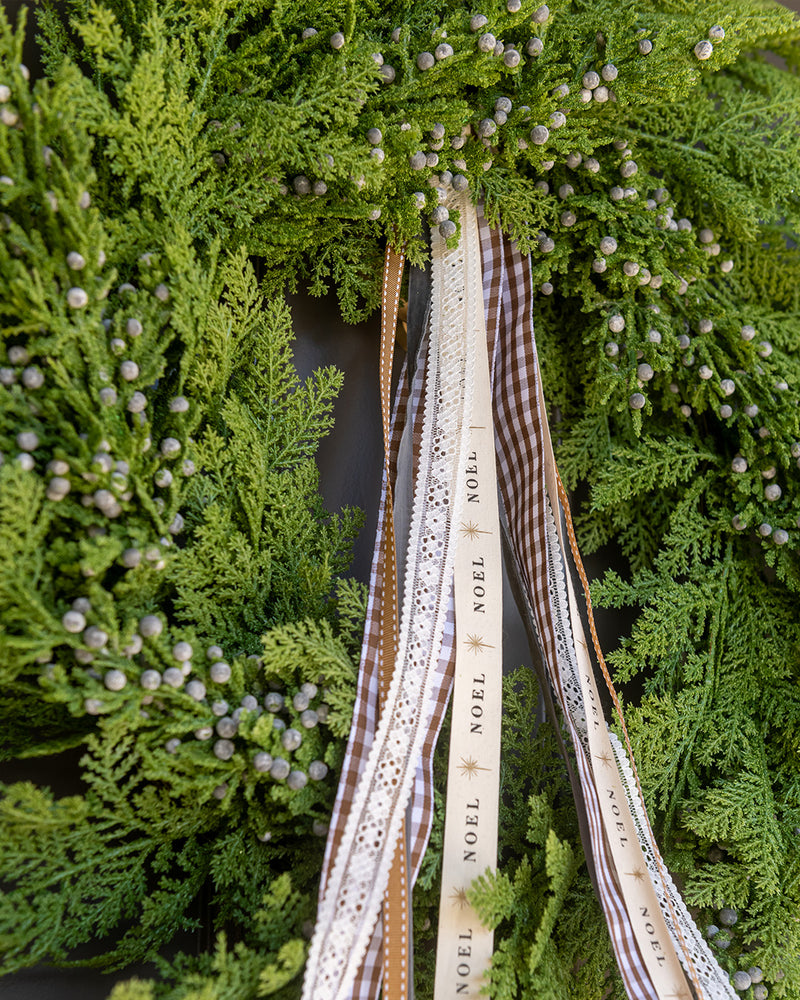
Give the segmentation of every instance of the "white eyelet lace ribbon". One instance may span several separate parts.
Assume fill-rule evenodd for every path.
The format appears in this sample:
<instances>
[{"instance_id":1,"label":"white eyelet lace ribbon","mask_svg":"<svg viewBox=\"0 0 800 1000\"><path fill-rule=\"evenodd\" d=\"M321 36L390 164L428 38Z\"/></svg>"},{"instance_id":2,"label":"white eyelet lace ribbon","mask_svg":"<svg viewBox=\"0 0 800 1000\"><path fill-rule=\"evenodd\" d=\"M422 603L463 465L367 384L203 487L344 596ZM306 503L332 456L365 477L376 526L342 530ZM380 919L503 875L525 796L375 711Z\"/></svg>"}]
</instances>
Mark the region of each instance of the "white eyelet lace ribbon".
<instances>
[{"instance_id":1,"label":"white eyelet lace ribbon","mask_svg":"<svg viewBox=\"0 0 800 1000\"><path fill-rule=\"evenodd\" d=\"M456 473L466 462L473 384L472 366L483 307L477 216L467 196L454 196L449 206L461 213L462 233L458 248L449 251L436 229L432 232L433 301L420 463L415 487L396 666L382 717L354 798L340 846L320 904L304 980L303 1000L347 1000L378 916L401 823L431 717L436 671L447 614L453 570L455 535L451 527L459 522L464 500L463 478Z\"/></svg>"}]
</instances>

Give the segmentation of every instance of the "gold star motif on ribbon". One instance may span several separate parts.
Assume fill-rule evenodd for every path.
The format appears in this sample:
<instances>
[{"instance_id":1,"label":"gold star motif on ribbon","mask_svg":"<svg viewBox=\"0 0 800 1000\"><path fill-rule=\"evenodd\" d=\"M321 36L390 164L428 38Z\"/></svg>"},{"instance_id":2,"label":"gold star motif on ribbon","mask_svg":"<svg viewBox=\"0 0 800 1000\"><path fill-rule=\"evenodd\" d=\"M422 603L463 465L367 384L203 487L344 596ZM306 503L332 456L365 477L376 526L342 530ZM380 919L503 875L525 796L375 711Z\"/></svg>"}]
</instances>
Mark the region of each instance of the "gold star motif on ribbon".
<instances>
[{"instance_id":1,"label":"gold star motif on ribbon","mask_svg":"<svg viewBox=\"0 0 800 1000\"><path fill-rule=\"evenodd\" d=\"M476 523L470 521L467 523L462 522L461 529L463 535L473 541L477 540L479 534L492 534L488 531L479 529Z\"/></svg>"},{"instance_id":2,"label":"gold star motif on ribbon","mask_svg":"<svg viewBox=\"0 0 800 1000\"><path fill-rule=\"evenodd\" d=\"M462 757L461 760L462 763L457 766L462 775L470 779L476 775L478 771L488 771L492 769L479 766L477 761L471 757L467 758Z\"/></svg>"},{"instance_id":3,"label":"gold star motif on ribbon","mask_svg":"<svg viewBox=\"0 0 800 1000\"><path fill-rule=\"evenodd\" d=\"M631 872L625 873L634 878L638 882L644 881L646 876L645 872L641 868L637 868L637 869Z\"/></svg>"},{"instance_id":4,"label":"gold star motif on ribbon","mask_svg":"<svg viewBox=\"0 0 800 1000\"><path fill-rule=\"evenodd\" d=\"M468 634L465 641L473 653L477 654L488 648L495 648L492 646L484 642L482 637L476 634Z\"/></svg>"},{"instance_id":5,"label":"gold star motif on ribbon","mask_svg":"<svg viewBox=\"0 0 800 1000\"><path fill-rule=\"evenodd\" d=\"M453 903L455 905L462 909L469 905L465 889L463 888L454 888L449 897Z\"/></svg>"}]
</instances>

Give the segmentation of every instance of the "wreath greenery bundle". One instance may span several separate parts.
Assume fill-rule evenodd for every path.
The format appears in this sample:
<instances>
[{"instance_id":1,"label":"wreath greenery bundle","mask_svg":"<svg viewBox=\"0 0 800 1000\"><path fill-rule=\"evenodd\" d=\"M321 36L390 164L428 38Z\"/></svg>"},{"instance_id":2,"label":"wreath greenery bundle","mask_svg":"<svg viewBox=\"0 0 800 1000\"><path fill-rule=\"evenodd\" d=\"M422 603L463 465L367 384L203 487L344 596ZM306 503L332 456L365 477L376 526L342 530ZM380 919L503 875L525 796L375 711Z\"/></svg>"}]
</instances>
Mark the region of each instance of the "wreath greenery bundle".
<instances>
[{"instance_id":1,"label":"wreath greenery bundle","mask_svg":"<svg viewBox=\"0 0 800 1000\"><path fill-rule=\"evenodd\" d=\"M800 94L797 24L787 10L756 0L695 4L687 0L448 2L356 2L297 5L267 0L164 3L73 0L37 11L46 76L33 82L21 61L25 17L14 28L0 12L0 621L2 751L6 760L80 752L81 794L64 796L28 783L5 784L0 801L0 936L4 972L43 960L121 967L162 953L205 893L217 943L204 955L159 958L161 977L114 986L114 1000L295 997L352 698L364 592L344 575L358 516L323 511L314 459L341 376L325 369L301 386L292 370L286 288L335 289L348 321L368 315L378 305L382 247L388 238L422 263L426 222L456 242L460 230L441 205L443 188L467 189L534 260L537 336L565 482L586 489L577 524L585 552L613 542L627 565L594 584L597 603L636 609L634 630L611 658L619 681L630 684L629 727L660 843L720 961L754 997L800 997L800 690L798 425ZM471 897L497 930L491 996L622 999L600 910L592 895L554 742L545 724L531 737L536 698L534 681L520 671L507 683L500 873L480 880ZM430 963L442 835L438 821L415 896L418 969ZM81 959L79 948L100 936L104 953ZM433 977L417 976L421 999Z\"/></svg>"}]
</instances>

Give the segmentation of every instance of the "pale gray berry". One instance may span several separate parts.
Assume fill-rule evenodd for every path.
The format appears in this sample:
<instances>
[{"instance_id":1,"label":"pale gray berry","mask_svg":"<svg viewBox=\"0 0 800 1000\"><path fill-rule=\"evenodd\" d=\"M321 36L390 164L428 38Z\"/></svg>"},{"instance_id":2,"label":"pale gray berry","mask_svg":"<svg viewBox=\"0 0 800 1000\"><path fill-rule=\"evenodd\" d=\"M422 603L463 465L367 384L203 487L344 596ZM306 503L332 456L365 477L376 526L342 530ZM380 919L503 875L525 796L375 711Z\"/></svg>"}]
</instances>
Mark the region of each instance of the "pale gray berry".
<instances>
[{"instance_id":1,"label":"pale gray berry","mask_svg":"<svg viewBox=\"0 0 800 1000\"><path fill-rule=\"evenodd\" d=\"M537 37L531 37L526 44L526 50L529 56L537 57L542 53L544 46L542 40Z\"/></svg>"},{"instance_id":2,"label":"pale gray berry","mask_svg":"<svg viewBox=\"0 0 800 1000\"><path fill-rule=\"evenodd\" d=\"M555 111L550 116L550 120L552 128L562 128L566 123L566 117L562 111Z\"/></svg>"},{"instance_id":3,"label":"pale gray berry","mask_svg":"<svg viewBox=\"0 0 800 1000\"><path fill-rule=\"evenodd\" d=\"M318 716L316 711L312 709L306 709L301 713L300 718L301 725L305 728L308 729L314 728L318 722Z\"/></svg>"},{"instance_id":4,"label":"pale gray berry","mask_svg":"<svg viewBox=\"0 0 800 1000\"><path fill-rule=\"evenodd\" d=\"M751 984L751 979L747 972L740 970L734 973L732 979L734 988L738 991L742 992L750 988Z\"/></svg>"},{"instance_id":5,"label":"pale gray berry","mask_svg":"<svg viewBox=\"0 0 800 1000\"><path fill-rule=\"evenodd\" d=\"M147 398L143 393L137 390L132 395L127 405L127 411L134 413L140 413L147 407Z\"/></svg>"},{"instance_id":6,"label":"pale gray berry","mask_svg":"<svg viewBox=\"0 0 800 1000\"><path fill-rule=\"evenodd\" d=\"M447 240L456 235L457 229L456 224L451 220L447 220L439 225L439 231L440 235L443 239Z\"/></svg>"},{"instance_id":7,"label":"pale gray berry","mask_svg":"<svg viewBox=\"0 0 800 1000\"><path fill-rule=\"evenodd\" d=\"M728 404L724 404L720 406L719 414L723 419L727 419L731 417L733 413L732 407Z\"/></svg>"},{"instance_id":8,"label":"pale gray berry","mask_svg":"<svg viewBox=\"0 0 800 1000\"><path fill-rule=\"evenodd\" d=\"M269 771L271 777L275 780L282 781L287 778L291 770L290 764L284 759L279 757L274 759Z\"/></svg>"},{"instance_id":9,"label":"pale gray berry","mask_svg":"<svg viewBox=\"0 0 800 1000\"><path fill-rule=\"evenodd\" d=\"M632 409L637 410L642 409L645 405L646 400L643 394L638 392L631 395L629 399L629 404Z\"/></svg>"},{"instance_id":10,"label":"pale gray berry","mask_svg":"<svg viewBox=\"0 0 800 1000\"><path fill-rule=\"evenodd\" d=\"M436 60L434 55L430 52L424 51L417 56L416 63L418 69L423 72L430 70L435 64Z\"/></svg>"},{"instance_id":11,"label":"pale gray berry","mask_svg":"<svg viewBox=\"0 0 800 1000\"><path fill-rule=\"evenodd\" d=\"M708 40L701 40L694 46L694 53L697 58L702 61L709 59L713 53L713 44Z\"/></svg>"},{"instance_id":12,"label":"pale gray berry","mask_svg":"<svg viewBox=\"0 0 800 1000\"><path fill-rule=\"evenodd\" d=\"M748 467L748 464L745 458L740 455L734 457L731 463L732 472L739 474L746 472Z\"/></svg>"},{"instance_id":13,"label":"pale gray berry","mask_svg":"<svg viewBox=\"0 0 800 1000\"><path fill-rule=\"evenodd\" d=\"M252 762L254 770L260 773L267 773L273 765L273 756L264 750L255 754Z\"/></svg>"},{"instance_id":14,"label":"pale gray berry","mask_svg":"<svg viewBox=\"0 0 800 1000\"><path fill-rule=\"evenodd\" d=\"M602 66L601 73L602 78L607 82L612 82L618 77L618 70L616 66L610 63Z\"/></svg>"},{"instance_id":15,"label":"pale gray berry","mask_svg":"<svg viewBox=\"0 0 800 1000\"><path fill-rule=\"evenodd\" d=\"M202 701L206 695L206 686L200 679L192 679L186 684L185 691L191 698L197 701Z\"/></svg>"},{"instance_id":16,"label":"pale gray berry","mask_svg":"<svg viewBox=\"0 0 800 1000\"><path fill-rule=\"evenodd\" d=\"M216 757L221 760L226 761L231 759L235 752L235 746L233 742L227 739L218 739L213 746L213 752Z\"/></svg>"},{"instance_id":17,"label":"pale gray berry","mask_svg":"<svg viewBox=\"0 0 800 1000\"><path fill-rule=\"evenodd\" d=\"M549 17L550 13L549 7L546 5L542 5L534 11L531 17L533 23L541 24L546 22Z\"/></svg>"},{"instance_id":18,"label":"pale gray berry","mask_svg":"<svg viewBox=\"0 0 800 1000\"><path fill-rule=\"evenodd\" d=\"M302 30L301 37L302 40L307 40L314 36L318 33L316 29L312 27L308 27Z\"/></svg>"},{"instance_id":19,"label":"pale gray berry","mask_svg":"<svg viewBox=\"0 0 800 1000\"><path fill-rule=\"evenodd\" d=\"M488 19L485 15L479 14L477 15L473 15L470 20L470 30L475 33L483 28L488 23Z\"/></svg>"},{"instance_id":20,"label":"pale gray berry","mask_svg":"<svg viewBox=\"0 0 800 1000\"><path fill-rule=\"evenodd\" d=\"M380 69L380 74L384 83L393 83L396 77L396 71L391 65L385 64Z\"/></svg>"},{"instance_id":21,"label":"pale gray berry","mask_svg":"<svg viewBox=\"0 0 800 1000\"><path fill-rule=\"evenodd\" d=\"M173 458L177 456L181 449L181 445L180 441L173 437L168 437L161 440L160 449L162 455L167 458Z\"/></svg>"},{"instance_id":22,"label":"pale gray berry","mask_svg":"<svg viewBox=\"0 0 800 1000\"><path fill-rule=\"evenodd\" d=\"M725 32L722 26L718 25L713 25L709 30L708 34L710 40L717 41L725 39Z\"/></svg>"},{"instance_id":23,"label":"pale gray berry","mask_svg":"<svg viewBox=\"0 0 800 1000\"><path fill-rule=\"evenodd\" d=\"M290 772L287 779L287 786L294 791L298 791L305 787L308 780L307 776L303 771L295 770Z\"/></svg>"},{"instance_id":24,"label":"pale gray berry","mask_svg":"<svg viewBox=\"0 0 800 1000\"><path fill-rule=\"evenodd\" d=\"M487 32L479 37L477 43L479 50L484 53L493 53L497 42L496 37L491 33Z\"/></svg>"},{"instance_id":25,"label":"pale gray berry","mask_svg":"<svg viewBox=\"0 0 800 1000\"><path fill-rule=\"evenodd\" d=\"M616 239L610 236L602 238L599 245L601 253L606 256L610 256L617 250L618 246Z\"/></svg>"},{"instance_id":26,"label":"pale gray berry","mask_svg":"<svg viewBox=\"0 0 800 1000\"><path fill-rule=\"evenodd\" d=\"M230 738L234 736L238 729L238 722L230 716L225 716L220 718L215 727L218 735L224 738Z\"/></svg>"},{"instance_id":27,"label":"pale gray berry","mask_svg":"<svg viewBox=\"0 0 800 1000\"><path fill-rule=\"evenodd\" d=\"M435 47L434 53L436 60L441 61L450 57L454 54L453 48L448 42L443 42Z\"/></svg>"},{"instance_id":28,"label":"pale gray berry","mask_svg":"<svg viewBox=\"0 0 800 1000\"><path fill-rule=\"evenodd\" d=\"M68 632L74 634L81 633L86 626L86 620L83 614L76 610L70 610L63 615L61 620L63 628Z\"/></svg>"},{"instance_id":29,"label":"pale gray berry","mask_svg":"<svg viewBox=\"0 0 800 1000\"><path fill-rule=\"evenodd\" d=\"M545 125L537 125L530 131L530 140L536 145L544 145L548 140L550 135L549 130Z\"/></svg>"},{"instance_id":30,"label":"pale gray berry","mask_svg":"<svg viewBox=\"0 0 800 1000\"><path fill-rule=\"evenodd\" d=\"M592 263L592 270L596 273L604 273L607 268L607 261L603 258L596 258Z\"/></svg>"},{"instance_id":31,"label":"pale gray berry","mask_svg":"<svg viewBox=\"0 0 800 1000\"><path fill-rule=\"evenodd\" d=\"M106 688L111 691L120 691L127 685L127 677L121 670L115 669L111 669L105 673L103 680Z\"/></svg>"},{"instance_id":32,"label":"pale gray berry","mask_svg":"<svg viewBox=\"0 0 800 1000\"><path fill-rule=\"evenodd\" d=\"M231 678L231 668L229 664L223 661L217 661L210 668L209 674L212 681L219 684L224 684Z\"/></svg>"},{"instance_id":33,"label":"pale gray berry","mask_svg":"<svg viewBox=\"0 0 800 1000\"><path fill-rule=\"evenodd\" d=\"M639 41L638 46L639 53L643 55L647 55L651 52L653 48L653 42L649 39L644 38Z\"/></svg>"},{"instance_id":34,"label":"pale gray berry","mask_svg":"<svg viewBox=\"0 0 800 1000\"><path fill-rule=\"evenodd\" d=\"M240 707L249 712L256 712L259 708L258 700L251 694L245 694L240 701Z\"/></svg>"},{"instance_id":35,"label":"pale gray berry","mask_svg":"<svg viewBox=\"0 0 800 1000\"><path fill-rule=\"evenodd\" d=\"M285 750L290 752L296 750L301 746L303 737L299 731L293 728L288 728L281 734L281 743Z\"/></svg>"},{"instance_id":36,"label":"pale gray berry","mask_svg":"<svg viewBox=\"0 0 800 1000\"><path fill-rule=\"evenodd\" d=\"M710 367L706 365L702 365L698 371L698 375L701 380L710 380L713 376L713 371Z\"/></svg>"},{"instance_id":37,"label":"pale gray berry","mask_svg":"<svg viewBox=\"0 0 800 1000\"><path fill-rule=\"evenodd\" d=\"M633 277L639 274L640 266L637 262L631 261L626 261L623 265L623 270L626 276Z\"/></svg>"},{"instance_id":38,"label":"pale gray berry","mask_svg":"<svg viewBox=\"0 0 800 1000\"><path fill-rule=\"evenodd\" d=\"M773 502L779 499L782 494L781 486L776 483L769 483L764 489L764 497L766 501Z\"/></svg>"},{"instance_id":39,"label":"pale gray berry","mask_svg":"<svg viewBox=\"0 0 800 1000\"><path fill-rule=\"evenodd\" d=\"M410 156L409 163L412 170L423 170L426 165L426 157L425 153L421 151L417 151Z\"/></svg>"},{"instance_id":40,"label":"pale gray berry","mask_svg":"<svg viewBox=\"0 0 800 1000\"><path fill-rule=\"evenodd\" d=\"M181 744L181 739L175 737L168 740L165 745L165 748L168 753L173 754L177 752L177 750Z\"/></svg>"},{"instance_id":41,"label":"pale gray berry","mask_svg":"<svg viewBox=\"0 0 800 1000\"><path fill-rule=\"evenodd\" d=\"M312 824L312 833L316 836L321 838L327 836L329 827L329 825L318 820L314 820Z\"/></svg>"},{"instance_id":42,"label":"pale gray berry","mask_svg":"<svg viewBox=\"0 0 800 1000\"><path fill-rule=\"evenodd\" d=\"M654 371L651 365L645 362L641 362L637 367L637 378L643 381L650 381L654 376Z\"/></svg>"},{"instance_id":43,"label":"pale gray berry","mask_svg":"<svg viewBox=\"0 0 800 1000\"><path fill-rule=\"evenodd\" d=\"M624 317L620 314L613 314L608 318L607 323L608 329L613 333L620 333L625 329L626 323Z\"/></svg>"},{"instance_id":44,"label":"pale gray berry","mask_svg":"<svg viewBox=\"0 0 800 1000\"><path fill-rule=\"evenodd\" d=\"M520 54L517 50L512 48L505 51L503 55L503 60L506 67L514 69L519 65L521 58Z\"/></svg>"},{"instance_id":45,"label":"pale gray berry","mask_svg":"<svg viewBox=\"0 0 800 1000\"><path fill-rule=\"evenodd\" d=\"M165 669L162 680L171 687L177 689L183 686L184 680L184 675L182 670L177 667L172 667Z\"/></svg>"},{"instance_id":46,"label":"pale gray berry","mask_svg":"<svg viewBox=\"0 0 800 1000\"><path fill-rule=\"evenodd\" d=\"M87 698L84 702L85 711L90 715L96 715L100 714L103 708L103 704L99 699Z\"/></svg>"},{"instance_id":47,"label":"pale gray berry","mask_svg":"<svg viewBox=\"0 0 800 1000\"><path fill-rule=\"evenodd\" d=\"M35 450L39 447L39 439L37 434L31 430L26 432L21 432L16 435L16 442L21 451L27 452L31 452Z\"/></svg>"},{"instance_id":48,"label":"pale gray berry","mask_svg":"<svg viewBox=\"0 0 800 1000\"><path fill-rule=\"evenodd\" d=\"M223 700L213 702L211 709L213 714L218 717L225 716L229 708L228 702Z\"/></svg>"},{"instance_id":49,"label":"pale gray berry","mask_svg":"<svg viewBox=\"0 0 800 1000\"><path fill-rule=\"evenodd\" d=\"M776 545L783 545L787 542L789 537L787 532L783 529L778 528L774 531L772 536L773 540Z\"/></svg>"},{"instance_id":50,"label":"pale gray berry","mask_svg":"<svg viewBox=\"0 0 800 1000\"><path fill-rule=\"evenodd\" d=\"M610 95L607 87L600 85L593 92L593 100L598 103L606 103L609 99Z\"/></svg>"},{"instance_id":51,"label":"pale gray berry","mask_svg":"<svg viewBox=\"0 0 800 1000\"><path fill-rule=\"evenodd\" d=\"M323 761L315 760L309 764L309 777L314 781L319 781L324 779L328 772L328 767Z\"/></svg>"},{"instance_id":52,"label":"pale gray berry","mask_svg":"<svg viewBox=\"0 0 800 1000\"><path fill-rule=\"evenodd\" d=\"M44 382L44 376L41 370L35 366L25 367L22 373L21 379L23 384L26 388L34 390L40 388Z\"/></svg>"},{"instance_id":53,"label":"pale gray berry","mask_svg":"<svg viewBox=\"0 0 800 1000\"><path fill-rule=\"evenodd\" d=\"M374 146L378 146L381 142L383 138L381 130L375 126L367 130L366 135L367 141Z\"/></svg>"},{"instance_id":54,"label":"pale gray berry","mask_svg":"<svg viewBox=\"0 0 800 1000\"><path fill-rule=\"evenodd\" d=\"M276 692L269 692L264 699L264 705L269 712L279 712L284 706L284 699L282 695Z\"/></svg>"},{"instance_id":55,"label":"pale gray berry","mask_svg":"<svg viewBox=\"0 0 800 1000\"><path fill-rule=\"evenodd\" d=\"M73 287L68 290L67 295L67 302L71 309L80 309L85 308L89 301L88 293L80 287Z\"/></svg>"},{"instance_id":56,"label":"pale gray berry","mask_svg":"<svg viewBox=\"0 0 800 1000\"><path fill-rule=\"evenodd\" d=\"M151 691L157 690L160 686L161 682L161 675L156 669L148 669L143 671L140 677L140 684L143 689Z\"/></svg>"},{"instance_id":57,"label":"pale gray berry","mask_svg":"<svg viewBox=\"0 0 800 1000\"><path fill-rule=\"evenodd\" d=\"M732 908L726 907L719 910L719 919L722 924L728 927L734 926L738 920L738 915L736 910ZM771 530L767 524L767 526L770 532Z\"/></svg>"},{"instance_id":58,"label":"pale gray berry","mask_svg":"<svg viewBox=\"0 0 800 1000\"><path fill-rule=\"evenodd\" d=\"M96 650L101 649L107 644L109 636L106 631L97 626L90 626L83 632L83 642L88 648Z\"/></svg>"}]
</instances>

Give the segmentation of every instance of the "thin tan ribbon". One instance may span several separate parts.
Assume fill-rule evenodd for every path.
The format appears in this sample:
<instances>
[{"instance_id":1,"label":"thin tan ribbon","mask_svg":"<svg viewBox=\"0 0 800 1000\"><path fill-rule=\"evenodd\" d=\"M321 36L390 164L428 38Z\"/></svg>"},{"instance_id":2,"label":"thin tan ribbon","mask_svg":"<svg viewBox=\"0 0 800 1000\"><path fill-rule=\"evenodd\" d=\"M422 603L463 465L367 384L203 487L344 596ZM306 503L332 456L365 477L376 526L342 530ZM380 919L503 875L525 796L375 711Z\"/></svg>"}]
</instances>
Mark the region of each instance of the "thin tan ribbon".
<instances>
[{"instance_id":1,"label":"thin tan ribbon","mask_svg":"<svg viewBox=\"0 0 800 1000\"><path fill-rule=\"evenodd\" d=\"M392 484L389 476L391 395L392 372L401 287L405 257L387 244L384 265L383 282L380 363L380 389L386 473L386 536L381 613L381 630L379 672L380 703L382 709L390 686L396 658L398 626L398 591ZM407 1000L409 992L409 973L410 893L408 881L405 818L403 820L384 896L382 912L383 934L383 1000Z\"/></svg>"}]
</instances>

